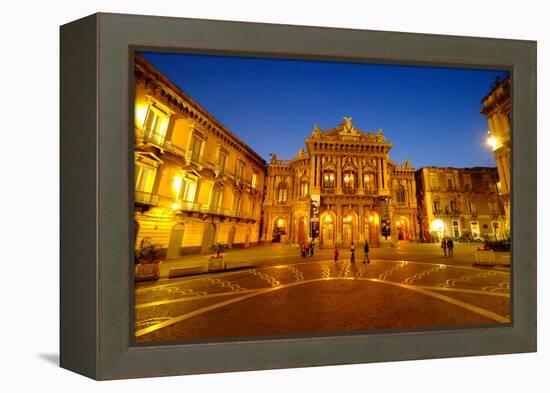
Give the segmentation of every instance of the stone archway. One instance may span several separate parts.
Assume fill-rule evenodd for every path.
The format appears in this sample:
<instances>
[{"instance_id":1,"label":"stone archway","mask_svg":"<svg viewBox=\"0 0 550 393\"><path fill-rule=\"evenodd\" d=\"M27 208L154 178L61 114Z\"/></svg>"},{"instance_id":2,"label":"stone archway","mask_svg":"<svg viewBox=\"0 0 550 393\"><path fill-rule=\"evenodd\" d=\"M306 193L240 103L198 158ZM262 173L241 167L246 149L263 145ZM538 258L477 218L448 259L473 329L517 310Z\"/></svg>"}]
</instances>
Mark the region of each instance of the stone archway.
<instances>
[{"instance_id":1,"label":"stone archway","mask_svg":"<svg viewBox=\"0 0 550 393\"><path fill-rule=\"evenodd\" d=\"M286 242L287 236L287 230L288 230L286 218L281 216L277 216L273 221L272 229L272 243L282 243Z\"/></svg>"},{"instance_id":2,"label":"stone archway","mask_svg":"<svg viewBox=\"0 0 550 393\"><path fill-rule=\"evenodd\" d=\"M409 218L405 216L399 216L395 222L395 224L397 235L397 239L400 240L410 240L411 238L411 226Z\"/></svg>"},{"instance_id":3,"label":"stone archway","mask_svg":"<svg viewBox=\"0 0 550 393\"><path fill-rule=\"evenodd\" d=\"M178 258L181 253L181 249L184 233L184 224L179 223L174 225L171 230L170 235L166 257L168 259Z\"/></svg>"},{"instance_id":4,"label":"stone archway","mask_svg":"<svg viewBox=\"0 0 550 393\"><path fill-rule=\"evenodd\" d=\"M320 247L328 248L334 246L336 235L336 215L331 211L326 211L321 214L320 219Z\"/></svg>"},{"instance_id":5,"label":"stone archway","mask_svg":"<svg viewBox=\"0 0 550 393\"><path fill-rule=\"evenodd\" d=\"M342 243L344 247L349 247L353 243L357 246L358 234L358 217L356 212L350 210L346 212L342 215Z\"/></svg>"},{"instance_id":6,"label":"stone archway","mask_svg":"<svg viewBox=\"0 0 550 393\"><path fill-rule=\"evenodd\" d=\"M379 245L380 233L380 221L378 213L374 211L369 211L364 218L364 238L370 245L374 247Z\"/></svg>"},{"instance_id":7,"label":"stone archway","mask_svg":"<svg viewBox=\"0 0 550 393\"><path fill-rule=\"evenodd\" d=\"M235 226L231 226L231 227L228 232L228 234L227 243L230 248L232 248L234 242L236 230Z\"/></svg>"},{"instance_id":8,"label":"stone archway","mask_svg":"<svg viewBox=\"0 0 550 393\"><path fill-rule=\"evenodd\" d=\"M214 243L215 240L216 228L215 224L211 223L205 223L204 229L203 232L203 236L201 246L201 253L206 253L211 252L211 248Z\"/></svg>"}]
</instances>

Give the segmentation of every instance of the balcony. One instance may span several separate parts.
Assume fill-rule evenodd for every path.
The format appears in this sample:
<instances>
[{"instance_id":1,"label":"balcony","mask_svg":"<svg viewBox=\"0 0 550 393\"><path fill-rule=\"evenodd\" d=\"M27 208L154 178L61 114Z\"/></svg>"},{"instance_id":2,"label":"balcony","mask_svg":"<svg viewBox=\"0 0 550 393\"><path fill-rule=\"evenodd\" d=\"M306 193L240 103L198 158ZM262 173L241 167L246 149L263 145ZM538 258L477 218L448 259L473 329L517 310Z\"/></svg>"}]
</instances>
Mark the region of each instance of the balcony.
<instances>
[{"instance_id":1,"label":"balcony","mask_svg":"<svg viewBox=\"0 0 550 393\"><path fill-rule=\"evenodd\" d=\"M343 188L342 190L343 194L355 194L356 192L356 190L352 188Z\"/></svg>"},{"instance_id":2,"label":"balcony","mask_svg":"<svg viewBox=\"0 0 550 393\"><path fill-rule=\"evenodd\" d=\"M233 218L249 220L255 221L257 220L252 214L244 212L237 212L233 210L225 208L219 207L213 207L206 205L194 202L184 201L177 201L172 204L173 210L178 210L184 212L195 213L199 213L207 215L214 215Z\"/></svg>"},{"instance_id":3,"label":"balcony","mask_svg":"<svg viewBox=\"0 0 550 393\"><path fill-rule=\"evenodd\" d=\"M322 188L321 193L326 194L335 194L335 189L333 188Z\"/></svg>"},{"instance_id":4,"label":"balcony","mask_svg":"<svg viewBox=\"0 0 550 393\"><path fill-rule=\"evenodd\" d=\"M440 190L439 186L431 186L430 189L431 192L439 192Z\"/></svg>"},{"instance_id":5,"label":"balcony","mask_svg":"<svg viewBox=\"0 0 550 393\"><path fill-rule=\"evenodd\" d=\"M159 201L159 197L158 195L147 192L141 191L136 190L134 196L134 200L136 204L139 204L151 206L158 206Z\"/></svg>"}]
</instances>

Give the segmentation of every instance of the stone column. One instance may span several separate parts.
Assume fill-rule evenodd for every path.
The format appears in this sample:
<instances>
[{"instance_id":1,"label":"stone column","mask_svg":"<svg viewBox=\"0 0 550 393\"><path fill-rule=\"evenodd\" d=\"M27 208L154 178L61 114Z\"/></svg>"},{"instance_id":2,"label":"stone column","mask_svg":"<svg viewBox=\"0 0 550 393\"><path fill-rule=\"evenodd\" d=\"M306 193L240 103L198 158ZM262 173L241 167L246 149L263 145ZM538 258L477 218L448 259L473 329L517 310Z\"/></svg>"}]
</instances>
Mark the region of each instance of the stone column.
<instances>
[{"instance_id":1,"label":"stone column","mask_svg":"<svg viewBox=\"0 0 550 393\"><path fill-rule=\"evenodd\" d=\"M313 155L311 156L310 157L310 175L308 176L309 182L309 194L311 194L311 190L315 187L316 181L316 173L315 160L315 156Z\"/></svg>"},{"instance_id":2,"label":"stone column","mask_svg":"<svg viewBox=\"0 0 550 393\"><path fill-rule=\"evenodd\" d=\"M357 188L358 194L364 194L363 174L362 161L360 158L358 161L358 190Z\"/></svg>"},{"instance_id":3,"label":"stone column","mask_svg":"<svg viewBox=\"0 0 550 393\"><path fill-rule=\"evenodd\" d=\"M337 205L335 211L336 215L335 230L335 242L337 243L341 243L342 241L342 207L341 205Z\"/></svg>"},{"instance_id":4,"label":"stone column","mask_svg":"<svg viewBox=\"0 0 550 393\"><path fill-rule=\"evenodd\" d=\"M339 156L337 158L337 167L336 176L337 184L336 193L338 194L342 194L342 158L343 157Z\"/></svg>"},{"instance_id":5,"label":"stone column","mask_svg":"<svg viewBox=\"0 0 550 393\"><path fill-rule=\"evenodd\" d=\"M379 191L384 188L382 182L382 160L381 158L377 158L377 168L378 166L377 175L377 187L378 191Z\"/></svg>"}]
</instances>

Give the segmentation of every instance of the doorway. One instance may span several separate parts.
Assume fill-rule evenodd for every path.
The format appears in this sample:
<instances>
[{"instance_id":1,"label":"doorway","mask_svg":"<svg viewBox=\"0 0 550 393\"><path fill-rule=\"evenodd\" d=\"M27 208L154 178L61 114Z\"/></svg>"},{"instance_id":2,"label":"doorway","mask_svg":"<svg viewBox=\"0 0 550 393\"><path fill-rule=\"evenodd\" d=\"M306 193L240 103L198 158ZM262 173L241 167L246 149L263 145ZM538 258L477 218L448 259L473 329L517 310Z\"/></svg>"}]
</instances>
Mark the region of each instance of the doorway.
<instances>
[{"instance_id":1,"label":"doorway","mask_svg":"<svg viewBox=\"0 0 550 393\"><path fill-rule=\"evenodd\" d=\"M166 254L167 259L171 259L179 257L181 252L181 248L184 232L184 224L176 224L172 229L170 235L169 244L168 242L167 256Z\"/></svg>"},{"instance_id":2,"label":"doorway","mask_svg":"<svg viewBox=\"0 0 550 393\"><path fill-rule=\"evenodd\" d=\"M203 233L203 237L202 241L201 250L202 253L206 253L210 251L213 244L214 244L216 228L214 224L210 223L206 223L205 226Z\"/></svg>"}]
</instances>

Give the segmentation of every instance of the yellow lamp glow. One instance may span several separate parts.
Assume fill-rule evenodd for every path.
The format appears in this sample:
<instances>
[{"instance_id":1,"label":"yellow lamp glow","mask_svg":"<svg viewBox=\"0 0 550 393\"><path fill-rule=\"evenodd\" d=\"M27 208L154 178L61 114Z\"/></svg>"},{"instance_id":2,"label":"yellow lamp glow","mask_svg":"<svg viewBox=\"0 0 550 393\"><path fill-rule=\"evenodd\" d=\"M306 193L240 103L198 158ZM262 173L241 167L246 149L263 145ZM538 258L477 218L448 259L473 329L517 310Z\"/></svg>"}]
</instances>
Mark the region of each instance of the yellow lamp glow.
<instances>
[{"instance_id":1,"label":"yellow lamp glow","mask_svg":"<svg viewBox=\"0 0 550 393\"><path fill-rule=\"evenodd\" d=\"M282 227L284 224L284 220L282 219L280 219L277 221L277 225L280 227Z\"/></svg>"},{"instance_id":2,"label":"yellow lamp glow","mask_svg":"<svg viewBox=\"0 0 550 393\"><path fill-rule=\"evenodd\" d=\"M444 231L444 224L441 220L437 219L437 220L432 221L431 225L432 231L435 231L441 233Z\"/></svg>"},{"instance_id":3,"label":"yellow lamp glow","mask_svg":"<svg viewBox=\"0 0 550 393\"><path fill-rule=\"evenodd\" d=\"M177 198L178 195L179 196L182 185L183 180L181 176L174 176L172 184L172 187Z\"/></svg>"},{"instance_id":4,"label":"yellow lamp glow","mask_svg":"<svg viewBox=\"0 0 550 393\"><path fill-rule=\"evenodd\" d=\"M370 216L369 217L369 221L373 222L374 218L372 215Z\"/></svg>"},{"instance_id":5,"label":"yellow lamp glow","mask_svg":"<svg viewBox=\"0 0 550 393\"><path fill-rule=\"evenodd\" d=\"M491 147L493 149L491 150L496 150L498 146L498 141L496 137L492 136L491 136L487 138L487 145Z\"/></svg>"},{"instance_id":6,"label":"yellow lamp glow","mask_svg":"<svg viewBox=\"0 0 550 393\"><path fill-rule=\"evenodd\" d=\"M330 215L326 215L324 219L324 221L328 223L332 222L332 219Z\"/></svg>"}]
</instances>

